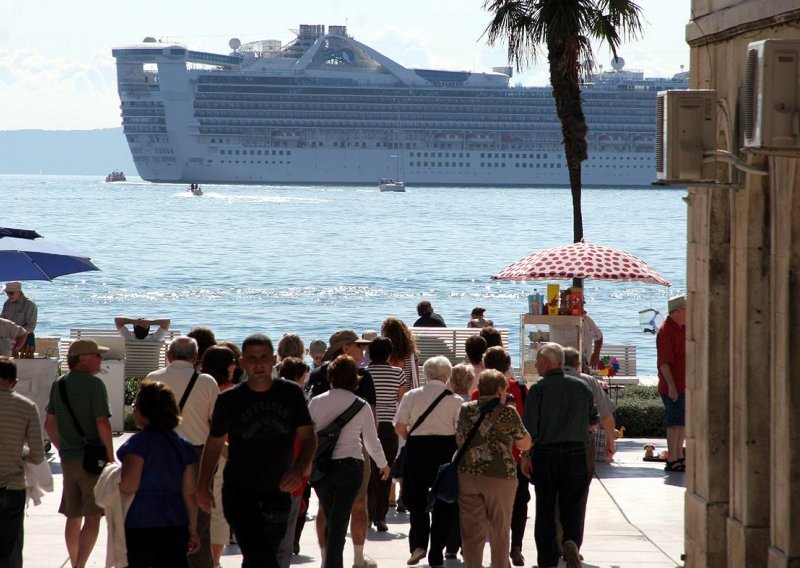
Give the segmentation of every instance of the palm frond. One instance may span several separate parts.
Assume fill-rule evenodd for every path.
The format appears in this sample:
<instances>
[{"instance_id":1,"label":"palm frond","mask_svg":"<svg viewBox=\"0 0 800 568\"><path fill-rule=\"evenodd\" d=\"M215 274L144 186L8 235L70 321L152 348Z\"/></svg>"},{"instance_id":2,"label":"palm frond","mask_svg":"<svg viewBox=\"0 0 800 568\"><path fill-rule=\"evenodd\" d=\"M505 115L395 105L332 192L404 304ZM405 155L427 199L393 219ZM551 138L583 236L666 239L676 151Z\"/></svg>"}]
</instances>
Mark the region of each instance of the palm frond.
<instances>
[{"instance_id":1,"label":"palm frond","mask_svg":"<svg viewBox=\"0 0 800 568\"><path fill-rule=\"evenodd\" d=\"M530 0L487 0L484 4L484 9L495 14L483 33L487 36L488 45L493 45L501 38L505 38L507 46L508 61L521 71L528 63L536 57L538 48L542 44L541 37L536 37L535 32L532 27L532 9Z\"/></svg>"}]
</instances>

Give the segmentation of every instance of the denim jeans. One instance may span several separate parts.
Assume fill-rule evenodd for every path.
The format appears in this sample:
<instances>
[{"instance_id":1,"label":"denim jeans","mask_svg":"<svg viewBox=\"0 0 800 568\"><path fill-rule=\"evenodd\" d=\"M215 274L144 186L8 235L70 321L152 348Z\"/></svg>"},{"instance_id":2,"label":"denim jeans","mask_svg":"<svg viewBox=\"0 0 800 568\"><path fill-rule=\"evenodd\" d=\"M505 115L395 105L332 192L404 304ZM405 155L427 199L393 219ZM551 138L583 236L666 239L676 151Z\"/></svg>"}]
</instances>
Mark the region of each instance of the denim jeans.
<instances>
[{"instance_id":1,"label":"denim jeans","mask_svg":"<svg viewBox=\"0 0 800 568\"><path fill-rule=\"evenodd\" d=\"M349 521L351 509L363 480L364 465L362 460L351 458L331 460L330 469L321 480L316 483L314 488L325 513L326 517L326 557L325 564L326 568L343 568L343 552Z\"/></svg>"},{"instance_id":2,"label":"denim jeans","mask_svg":"<svg viewBox=\"0 0 800 568\"><path fill-rule=\"evenodd\" d=\"M0 568L17 568L22 567L23 527L26 493L25 489L17 490L5 488L0 488L0 527L3 527L0 531Z\"/></svg>"}]
</instances>

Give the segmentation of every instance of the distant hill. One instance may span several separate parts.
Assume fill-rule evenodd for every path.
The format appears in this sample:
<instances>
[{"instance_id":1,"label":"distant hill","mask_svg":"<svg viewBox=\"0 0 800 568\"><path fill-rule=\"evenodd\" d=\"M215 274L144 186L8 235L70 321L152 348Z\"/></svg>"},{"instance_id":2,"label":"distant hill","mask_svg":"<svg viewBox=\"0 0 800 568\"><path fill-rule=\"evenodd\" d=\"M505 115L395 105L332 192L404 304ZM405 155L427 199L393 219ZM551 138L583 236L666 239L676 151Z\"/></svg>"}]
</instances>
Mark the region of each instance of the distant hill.
<instances>
[{"instance_id":1,"label":"distant hill","mask_svg":"<svg viewBox=\"0 0 800 568\"><path fill-rule=\"evenodd\" d=\"M61 131L37 130L0 131L0 174L53 174L104 175L113 170L122 170L131 175L136 175L131 155L121 128Z\"/></svg>"}]
</instances>

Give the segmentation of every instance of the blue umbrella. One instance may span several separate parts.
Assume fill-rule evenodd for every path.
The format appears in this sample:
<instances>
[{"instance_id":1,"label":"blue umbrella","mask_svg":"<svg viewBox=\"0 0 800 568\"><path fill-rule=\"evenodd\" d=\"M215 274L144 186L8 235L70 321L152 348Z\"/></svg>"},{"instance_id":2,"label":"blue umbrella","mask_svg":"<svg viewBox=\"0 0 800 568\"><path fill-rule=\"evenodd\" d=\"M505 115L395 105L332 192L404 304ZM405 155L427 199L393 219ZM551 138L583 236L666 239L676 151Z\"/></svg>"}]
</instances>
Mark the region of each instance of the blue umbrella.
<instances>
[{"instance_id":1,"label":"blue umbrella","mask_svg":"<svg viewBox=\"0 0 800 568\"><path fill-rule=\"evenodd\" d=\"M30 239L30 240L43 237L34 230L20 229L4 227L0 227L0 238L9 237L19 238L24 239Z\"/></svg>"},{"instance_id":2,"label":"blue umbrella","mask_svg":"<svg viewBox=\"0 0 800 568\"><path fill-rule=\"evenodd\" d=\"M37 241L20 238L7 237L0 239L0 281L11 280L51 280L57 277L74 273L99 270L88 257L82 256L41 240Z\"/></svg>"}]
</instances>

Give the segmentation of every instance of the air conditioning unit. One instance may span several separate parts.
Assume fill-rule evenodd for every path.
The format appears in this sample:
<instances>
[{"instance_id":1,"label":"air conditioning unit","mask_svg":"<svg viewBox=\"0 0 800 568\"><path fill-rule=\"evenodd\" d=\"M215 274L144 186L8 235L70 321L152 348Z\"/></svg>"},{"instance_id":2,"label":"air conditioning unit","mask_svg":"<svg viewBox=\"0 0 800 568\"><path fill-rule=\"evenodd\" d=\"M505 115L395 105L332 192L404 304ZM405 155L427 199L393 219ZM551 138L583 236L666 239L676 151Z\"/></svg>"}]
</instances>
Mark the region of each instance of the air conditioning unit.
<instances>
[{"instance_id":1,"label":"air conditioning unit","mask_svg":"<svg viewBox=\"0 0 800 568\"><path fill-rule=\"evenodd\" d=\"M746 71L742 96L742 114L744 130L744 146L752 148L800 148L800 40L776 39L768 39L750 43L747 49Z\"/></svg>"},{"instance_id":2,"label":"air conditioning unit","mask_svg":"<svg viewBox=\"0 0 800 568\"><path fill-rule=\"evenodd\" d=\"M715 150L716 122L716 90L668 90L657 93L656 160L657 179L665 181L691 181L714 180L714 163L703 164L704 152Z\"/></svg>"}]
</instances>

